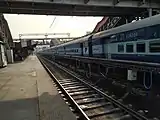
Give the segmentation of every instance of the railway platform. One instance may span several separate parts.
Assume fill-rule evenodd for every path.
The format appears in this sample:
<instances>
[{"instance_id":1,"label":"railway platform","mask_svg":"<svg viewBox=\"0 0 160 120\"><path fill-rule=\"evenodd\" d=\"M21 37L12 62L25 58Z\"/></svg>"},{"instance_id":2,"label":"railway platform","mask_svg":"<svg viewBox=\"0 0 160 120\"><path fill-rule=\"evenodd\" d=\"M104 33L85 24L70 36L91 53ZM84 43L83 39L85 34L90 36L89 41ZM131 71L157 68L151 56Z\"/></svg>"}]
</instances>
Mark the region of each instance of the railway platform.
<instances>
[{"instance_id":1,"label":"railway platform","mask_svg":"<svg viewBox=\"0 0 160 120\"><path fill-rule=\"evenodd\" d=\"M27 57L23 62L8 65L8 67L0 69L0 120L76 120L76 119L75 115L71 112L69 108L58 93L55 86L54 86L50 77L41 64L38 59L35 55Z\"/></svg>"}]
</instances>

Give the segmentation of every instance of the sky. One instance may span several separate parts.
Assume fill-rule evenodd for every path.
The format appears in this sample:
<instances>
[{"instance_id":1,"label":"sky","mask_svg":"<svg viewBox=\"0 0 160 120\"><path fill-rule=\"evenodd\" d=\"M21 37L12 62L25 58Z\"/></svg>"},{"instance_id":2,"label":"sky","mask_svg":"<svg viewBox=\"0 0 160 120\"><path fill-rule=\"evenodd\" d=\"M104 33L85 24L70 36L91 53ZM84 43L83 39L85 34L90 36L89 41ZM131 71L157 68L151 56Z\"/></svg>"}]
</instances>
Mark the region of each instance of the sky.
<instances>
[{"instance_id":1,"label":"sky","mask_svg":"<svg viewBox=\"0 0 160 120\"><path fill-rule=\"evenodd\" d=\"M86 32L90 31L91 32L99 21L103 18L101 17L85 17L67 16L56 16L38 15L24 15L8 14L4 14L5 17L8 22L13 39L14 38L18 38L19 36L19 34L30 33L67 33L71 33L71 37L77 37L82 36L86 34ZM52 23L55 18L55 20L53 24ZM39 35L38 37L40 37Z\"/></svg>"}]
</instances>

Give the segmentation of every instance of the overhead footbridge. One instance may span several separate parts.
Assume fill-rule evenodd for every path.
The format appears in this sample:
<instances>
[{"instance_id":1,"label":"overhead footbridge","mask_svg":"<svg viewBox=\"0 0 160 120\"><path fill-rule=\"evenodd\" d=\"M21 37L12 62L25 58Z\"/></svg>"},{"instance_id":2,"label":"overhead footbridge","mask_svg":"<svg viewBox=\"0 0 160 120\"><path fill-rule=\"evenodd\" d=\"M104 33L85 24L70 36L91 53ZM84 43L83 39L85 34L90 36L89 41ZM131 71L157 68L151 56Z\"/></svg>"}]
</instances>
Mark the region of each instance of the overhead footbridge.
<instances>
[{"instance_id":1,"label":"overhead footbridge","mask_svg":"<svg viewBox=\"0 0 160 120\"><path fill-rule=\"evenodd\" d=\"M50 15L62 15L81 16L115 16L134 15L143 12L150 8L155 9L159 9L160 7L160 1L158 0L0 0L0 12L4 13L23 14L31 14Z\"/></svg>"}]
</instances>

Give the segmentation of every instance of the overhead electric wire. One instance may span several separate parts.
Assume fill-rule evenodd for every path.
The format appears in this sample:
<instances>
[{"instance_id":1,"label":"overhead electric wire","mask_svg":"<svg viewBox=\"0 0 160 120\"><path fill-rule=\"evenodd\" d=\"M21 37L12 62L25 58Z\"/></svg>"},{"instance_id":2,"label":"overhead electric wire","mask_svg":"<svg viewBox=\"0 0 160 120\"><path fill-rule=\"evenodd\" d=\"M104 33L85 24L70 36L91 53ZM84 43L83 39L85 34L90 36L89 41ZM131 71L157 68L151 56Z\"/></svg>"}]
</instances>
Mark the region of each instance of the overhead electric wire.
<instances>
[{"instance_id":1,"label":"overhead electric wire","mask_svg":"<svg viewBox=\"0 0 160 120\"><path fill-rule=\"evenodd\" d=\"M55 16L49 28L51 28L56 19L56 18Z\"/></svg>"}]
</instances>

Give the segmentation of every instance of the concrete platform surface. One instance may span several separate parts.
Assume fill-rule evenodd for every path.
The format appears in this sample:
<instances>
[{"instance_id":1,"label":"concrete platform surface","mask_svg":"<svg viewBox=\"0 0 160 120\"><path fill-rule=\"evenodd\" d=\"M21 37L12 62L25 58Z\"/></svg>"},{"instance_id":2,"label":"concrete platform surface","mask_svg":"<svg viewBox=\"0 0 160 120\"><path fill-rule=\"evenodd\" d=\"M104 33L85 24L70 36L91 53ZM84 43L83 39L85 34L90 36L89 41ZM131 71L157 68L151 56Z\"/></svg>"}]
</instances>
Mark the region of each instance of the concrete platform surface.
<instances>
[{"instance_id":1,"label":"concrete platform surface","mask_svg":"<svg viewBox=\"0 0 160 120\"><path fill-rule=\"evenodd\" d=\"M29 56L25 61L18 63L8 65L8 67L0 69L0 120L76 120L75 116L70 110L61 97L58 93L56 89L51 81L51 79L39 61L36 56Z\"/></svg>"}]
</instances>

